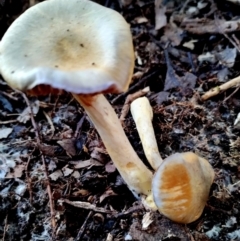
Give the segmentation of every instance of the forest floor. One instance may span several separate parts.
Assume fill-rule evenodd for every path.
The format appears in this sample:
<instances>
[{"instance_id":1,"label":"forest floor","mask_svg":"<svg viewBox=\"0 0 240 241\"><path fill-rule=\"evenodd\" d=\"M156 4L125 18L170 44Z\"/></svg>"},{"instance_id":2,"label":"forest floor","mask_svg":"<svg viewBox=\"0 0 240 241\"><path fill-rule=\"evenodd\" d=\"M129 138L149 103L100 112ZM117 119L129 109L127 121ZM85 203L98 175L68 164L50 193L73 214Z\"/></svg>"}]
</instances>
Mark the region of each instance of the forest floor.
<instances>
[{"instance_id":1,"label":"forest floor","mask_svg":"<svg viewBox=\"0 0 240 241\"><path fill-rule=\"evenodd\" d=\"M140 202L136 200L125 184L109 157L97 132L81 106L67 93L60 96L34 97L26 96L12 89L0 77L0 241L31 240L35 241L46 240L68 241L72 240L97 241L144 240L185 241L240 240L240 168L239 164L240 150L240 125L238 115L240 111L240 89L239 80L233 86L227 85L226 89L221 92L221 85L230 81L240 75L240 1L188 0L184 1L176 0L163 1L135 0L126 5L127 1L103 0L98 3L120 12L131 26L136 56L134 75L130 88L125 94L106 96L119 116L128 97L148 87L151 89L145 94L149 100L154 111L153 124L160 153L164 159L173 153L191 151L207 159L214 168L215 176L207 204L200 218L192 223L185 225L175 223L158 213L151 214L149 225L144 228L141 223L147 212ZM14 20L32 4L37 2L24 0L14 1L0 1L0 39ZM141 159L147 163L139 137L130 112L124 117L124 129L132 145ZM216 94L212 96L205 93L216 86ZM40 145L37 144L35 124L38 128ZM75 201L83 201L86 205L81 205Z\"/></svg>"}]
</instances>

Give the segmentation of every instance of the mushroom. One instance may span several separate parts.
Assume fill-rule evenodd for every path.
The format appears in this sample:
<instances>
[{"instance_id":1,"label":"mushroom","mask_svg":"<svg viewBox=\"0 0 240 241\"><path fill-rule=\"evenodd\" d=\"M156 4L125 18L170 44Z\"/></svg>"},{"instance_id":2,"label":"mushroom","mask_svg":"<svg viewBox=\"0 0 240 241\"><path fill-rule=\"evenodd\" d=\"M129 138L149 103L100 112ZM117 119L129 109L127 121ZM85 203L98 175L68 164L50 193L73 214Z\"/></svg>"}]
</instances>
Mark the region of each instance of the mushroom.
<instances>
[{"instance_id":1,"label":"mushroom","mask_svg":"<svg viewBox=\"0 0 240 241\"><path fill-rule=\"evenodd\" d=\"M187 152L183 153L176 153L166 158L155 173L152 183L152 190L155 203L161 213L173 221L181 223L190 223L198 219L201 215L206 204L214 177L214 171L208 161L191 152Z\"/></svg>"},{"instance_id":2,"label":"mushroom","mask_svg":"<svg viewBox=\"0 0 240 241\"><path fill-rule=\"evenodd\" d=\"M205 206L214 177L214 171L208 161L191 152L177 153L170 156L162 161L159 153L155 136L151 121L153 115L149 100L145 97L141 97L133 101L131 105L131 111L138 130L145 154L152 167L156 170L152 182L152 193L154 201L159 211L164 215L175 222L184 223L189 223L194 221L199 218L202 213Z\"/></svg>"},{"instance_id":3,"label":"mushroom","mask_svg":"<svg viewBox=\"0 0 240 241\"><path fill-rule=\"evenodd\" d=\"M138 133L140 137L144 151L145 154L148 161L154 170L158 170L157 169L161 164L163 160L162 159L159 153L159 152L154 132L152 124L153 114L153 112L150 104L147 98L145 97L140 97L142 98L138 98L131 103L131 113L137 128Z\"/></svg>"},{"instance_id":4,"label":"mushroom","mask_svg":"<svg viewBox=\"0 0 240 241\"><path fill-rule=\"evenodd\" d=\"M143 195L151 197L151 183L153 174L141 161L131 146L113 109L106 99L101 93L119 93L127 90L133 72L134 62L134 55L131 32L129 26L121 15L115 11L88 0L48 0L40 3L28 9L10 26L0 42L0 72L6 81L11 87L38 95L46 95L64 90L72 93L76 100L82 105L94 124L111 158L125 181L135 196Z\"/></svg>"}]
</instances>

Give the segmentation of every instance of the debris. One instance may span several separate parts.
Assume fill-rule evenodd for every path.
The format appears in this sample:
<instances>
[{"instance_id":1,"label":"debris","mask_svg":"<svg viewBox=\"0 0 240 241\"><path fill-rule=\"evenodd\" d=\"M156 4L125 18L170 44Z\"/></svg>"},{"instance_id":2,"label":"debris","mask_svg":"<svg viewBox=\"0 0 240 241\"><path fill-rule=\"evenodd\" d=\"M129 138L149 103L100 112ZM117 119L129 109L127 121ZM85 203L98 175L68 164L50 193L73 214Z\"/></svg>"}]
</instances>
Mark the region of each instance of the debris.
<instances>
[{"instance_id":1,"label":"debris","mask_svg":"<svg viewBox=\"0 0 240 241\"><path fill-rule=\"evenodd\" d=\"M219 225L214 225L211 230L207 231L206 234L209 238L212 238L217 239L218 238L220 233L222 229L222 228L219 227Z\"/></svg>"},{"instance_id":2,"label":"debris","mask_svg":"<svg viewBox=\"0 0 240 241\"><path fill-rule=\"evenodd\" d=\"M166 10L166 7L162 5L162 0L155 0L155 30L159 30L163 27L166 26L167 22L167 18L165 14Z\"/></svg>"},{"instance_id":3,"label":"debris","mask_svg":"<svg viewBox=\"0 0 240 241\"><path fill-rule=\"evenodd\" d=\"M13 129L14 128L1 128L0 131L0 139L2 139L6 138L12 133Z\"/></svg>"},{"instance_id":4,"label":"debris","mask_svg":"<svg viewBox=\"0 0 240 241\"><path fill-rule=\"evenodd\" d=\"M65 177L68 176L73 173L74 170L69 168L67 166L63 168L62 169L63 173Z\"/></svg>"},{"instance_id":5,"label":"debris","mask_svg":"<svg viewBox=\"0 0 240 241\"><path fill-rule=\"evenodd\" d=\"M154 220L154 217L153 212L148 212L144 214L142 221L142 228L143 230L147 230Z\"/></svg>"},{"instance_id":6,"label":"debris","mask_svg":"<svg viewBox=\"0 0 240 241\"><path fill-rule=\"evenodd\" d=\"M56 181L58 178L63 176L63 174L61 170L56 170L56 171L49 175L49 178L54 181Z\"/></svg>"},{"instance_id":7,"label":"debris","mask_svg":"<svg viewBox=\"0 0 240 241\"><path fill-rule=\"evenodd\" d=\"M74 138L70 139L64 139L60 141L56 142L66 151L67 154L71 156L75 156L76 155L75 140Z\"/></svg>"},{"instance_id":8,"label":"debris","mask_svg":"<svg viewBox=\"0 0 240 241\"><path fill-rule=\"evenodd\" d=\"M38 112L39 110L39 106L40 102L37 100L35 101L25 108L25 110L21 113L17 119L20 122L25 124L26 122L30 120L31 116L31 112L32 113L34 117Z\"/></svg>"},{"instance_id":9,"label":"debris","mask_svg":"<svg viewBox=\"0 0 240 241\"><path fill-rule=\"evenodd\" d=\"M201 99L205 101L206 100L225 91L230 88L239 87L240 83L240 76L237 77L219 86L215 87L212 89L208 91L203 95L202 95Z\"/></svg>"}]
</instances>

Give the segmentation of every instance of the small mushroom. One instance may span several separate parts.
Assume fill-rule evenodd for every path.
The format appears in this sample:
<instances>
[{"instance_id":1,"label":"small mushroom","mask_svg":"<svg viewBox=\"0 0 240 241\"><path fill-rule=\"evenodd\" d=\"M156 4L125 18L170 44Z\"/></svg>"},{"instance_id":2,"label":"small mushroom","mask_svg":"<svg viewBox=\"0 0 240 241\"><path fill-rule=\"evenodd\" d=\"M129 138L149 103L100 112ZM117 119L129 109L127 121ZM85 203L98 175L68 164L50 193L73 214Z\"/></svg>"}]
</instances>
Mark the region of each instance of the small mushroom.
<instances>
[{"instance_id":1,"label":"small mushroom","mask_svg":"<svg viewBox=\"0 0 240 241\"><path fill-rule=\"evenodd\" d=\"M208 161L191 152L187 152L185 153L177 153L172 155L165 159L156 172L153 178L152 185L152 190L155 203L161 213L173 221L181 223L190 223L199 218L202 213L209 195L210 188L214 178L214 171Z\"/></svg>"},{"instance_id":2,"label":"small mushroom","mask_svg":"<svg viewBox=\"0 0 240 241\"><path fill-rule=\"evenodd\" d=\"M133 101L131 105L131 112L135 121L143 147L146 156L151 165L156 171L152 181L152 193L155 204L160 212L171 220L181 223L189 223L194 221L199 218L202 213L205 206L214 177L214 171L208 161L191 152L181 153L177 153L170 156L162 161L158 149L151 120L153 115L149 101L146 97L142 97Z\"/></svg>"},{"instance_id":3,"label":"small mushroom","mask_svg":"<svg viewBox=\"0 0 240 241\"><path fill-rule=\"evenodd\" d=\"M142 98L138 98L131 103L131 113L136 125L138 133L140 137L144 151L145 154L148 161L154 170L156 170L161 164L163 160L162 159L159 153L159 152L154 132L152 124L153 114L152 108L147 98L145 97L140 97Z\"/></svg>"},{"instance_id":4,"label":"small mushroom","mask_svg":"<svg viewBox=\"0 0 240 241\"><path fill-rule=\"evenodd\" d=\"M137 197L140 195L149 196L151 192L152 173L141 161L131 146L113 109L106 99L101 93L119 93L127 90L132 76L134 64L134 54L131 34L129 25L119 13L88 0L48 0L40 3L28 9L10 26L0 42L0 72L9 85L17 89L39 95L45 95L65 90L71 92L75 98L85 109L99 133L111 158L128 186Z\"/></svg>"}]
</instances>

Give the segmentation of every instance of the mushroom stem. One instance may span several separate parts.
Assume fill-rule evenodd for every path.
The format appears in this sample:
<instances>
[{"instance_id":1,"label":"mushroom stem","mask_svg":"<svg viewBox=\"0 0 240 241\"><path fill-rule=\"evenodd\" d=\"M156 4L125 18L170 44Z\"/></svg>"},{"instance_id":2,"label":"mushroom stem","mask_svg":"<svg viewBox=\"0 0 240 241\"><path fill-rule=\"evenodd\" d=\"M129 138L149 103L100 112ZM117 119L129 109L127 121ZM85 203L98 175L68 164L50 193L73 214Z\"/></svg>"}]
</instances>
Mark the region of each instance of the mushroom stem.
<instances>
[{"instance_id":1,"label":"mushroom stem","mask_svg":"<svg viewBox=\"0 0 240 241\"><path fill-rule=\"evenodd\" d=\"M106 99L102 94L94 95L81 95L73 94L74 97L83 107L94 124L111 158L119 172L135 196L139 198L139 193L147 196L151 196L151 184L153 175L151 171L147 168L137 155L133 149L123 130L119 120L115 112L112 107Z\"/></svg>"},{"instance_id":2,"label":"mushroom stem","mask_svg":"<svg viewBox=\"0 0 240 241\"><path fill-rule=\"evenodd\" d=\"M159 153L159 152L155 136L154 131L152 124L153 112L149 102L147 98L146 97L142 97L135 100L131 103L131 112L137 128L137 130L139 134L146 157L150 164L154 170L157 170L163 161Z\"/></svg>"}]
</instances>

